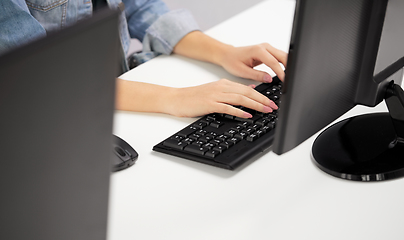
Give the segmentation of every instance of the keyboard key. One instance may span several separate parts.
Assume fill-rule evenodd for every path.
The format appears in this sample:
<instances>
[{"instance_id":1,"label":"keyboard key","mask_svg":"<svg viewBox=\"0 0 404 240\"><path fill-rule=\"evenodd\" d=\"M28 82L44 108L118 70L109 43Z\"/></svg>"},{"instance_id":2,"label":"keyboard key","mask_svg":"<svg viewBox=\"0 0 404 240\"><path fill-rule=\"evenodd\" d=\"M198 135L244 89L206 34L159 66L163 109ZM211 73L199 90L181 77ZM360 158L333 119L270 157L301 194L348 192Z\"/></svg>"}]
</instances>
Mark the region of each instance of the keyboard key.
<instances>
[{"instance_id":1,"label":"keyboard key","mask_svg":"<svg viewBox=\"0 0 404 240\"><path fill-rule=\"evenodd\" d=\"M222 140L218 139L214 139L209 142L216 145L218 145L222 142L224 142Z\"/></svg>"},{"instance_id":2,"label":"keyboard key","mask_svg":"<svg viewBox=\"0 0 404 240\"><path fill-rule=\"evenodd\" d=\"M215 138L213 136L205 135L206 136L201 136L203 137L199 138L200 141L209 142Z\"/></svg>"},{"instance_id":3,"label":"keyboard key","mask_svg":"<svg viewBox=\"0 0 404 240\"><path fill-rule=\"evenodd\" d=\"M261 119L261 116L257 115L254 115L253 117L246 120L248 122L252 124L256 122L257 120Z\"/></svg>"},{"instance_id":4,"label":"keyboard key","mask_svg":"<svg viewBox=\"0 0 404 240\"><path fill-rule=\"evenodd\" d=\"M223 122L219 121L213 121L215 122L211 122L210 125L211 126L217 128L218 128L223 125Z\"/></svg>"},{"instance_id":5,"label":"keyboard key","mask_svg":"<svg viewBox=\"0 0 404 240\"><path fill-rule=\"evenodd\" d=\"M242 132L246 133L248 135L253 133L254 131L255 133L255 129L249 127L249 128L243 130Z\"/></svg>"},{"instance_id":6,"label":"keyboard key","mask_svg":"<svg viewBox=\"0 0 404 240\"><path fill-rule=\"evenodd\" d=\"M271 121L277 118L278 117L274 114L273 114L267 113L269 114L265 114L265 116L263 118L267 120Z\"/></svg>"},{"instance_id":7,"label":"keyboard key","mask_svg":"<svg viewBox=\"0 0 404 240\"><path fill-rule=\"evenodd\" d=\"M215 114L210 114L212 115L208 115L206 118L207 121L210 122L215 121L217 117Z\"/></svg>"},{"instance_id":8,"label":"keyboard key","mask_svg":"<svg viewBox=\"0 0 404 240\"><path fill-rule=\"evenodd\" d=\"M238 132L239 132L244 129L245 129L245 127L238 125L233 128L230 129L232 129Z\"/></svg>"},{"instance_id":9,"label":"keyboard key","mask_svg":"<svg viewBox=\"0 0 404 240\"><path fill-rule=\"evenodd\" d=\"M198 122L194 124L193 125L193 126L199 129L203 129L206 125L207 127L207 123L202 122Z\"/></svg>"},{"instance_id":10,"label":"keyboard key","mask_svg":"<svg viewBox=\"0 0 404 240\"><path fill-rule=\"evenodd\" d=\"M200 122L202 122L206 124L207 125L209 125L211 121L210 121L206 119L201 119Z\"/></svg>"},{"instance_id":11,"label":"keyboard key","mask_svg":"<svg viewBox=\"0 0 404 240\"><path fill-rule=\"evenodd\" d=\"M266 90L263 94L268 97L269 96L270 96L274 93L271 89L267 89L269 90Z\"/></svg>"},{"instance_id":12,"label":"keyboard key","mask_svg":"<svg viewBox=\"0 0 404 240\"><path fill-rule=\"evenodd\" d=\"M210 132L206 135L211 137L214 138L215 138L219 135L215 132Z\"/></svg>"},{"instance_id":13,"label":"keyboard key","mask_svg":"<svg viewBox=\"0 0 404 240\"><path fill-rule=\"evenodd\" d=\"M257 124L254 124L248 128L251 128L256 130L260 128L261 126Z\"/></svg>"},{"instance_id":14,"label":"keyboard key","mask_svg":"<svg viewBox=\"0 0 404 240\"><path fill-rule=\"evenodd\" d=\"M188 144L192 144L190 143L194 142L194 139L190 138L185 138L187 139L183 139L182 142L184 142Z\"/></svg>"},{"instance_id":15,"label":"keyboard key","mask_svg":"<svg viewBox=\"0 0 404 240\"><path fill-rule=\"evenodd\" d=\"M225 142L220 143L220 146L225 147L227 149L234 145L234 143L232 142L227 141Z\"/></svg>"},{"instance_id":16,"label":"keyboard key","mask_svg":"<svg viewBox=\"0 0 404 240\"><path fill-rule=\"evenodd\" d=\"M230 138L230 136L223 134L220 135L215 138L218 139L222 141L225 141Z\"/></svg>"},{"instance_id":17,"label":"keyboard key","mask_svg":"<svg viewBox=\"0 0 404 240\"><path fill-rule=\"evenodd\" d=\"M188 126L190 127L185 128L176 134L183 137L189 137L187 136L193 133L198 129L193 126Z\"/></svg>"},{"instance_id":18,"label":"keyboard key","mask_svg":"<svg viewBox=\"0 0 404 240\"><path fill-rule=\"evenodd\" d=\"M211 149L217 145L213 143L205 143L202 147L209 149Z\"/></svg>"},{"instance_id":19,"label":"keyboard key","mask_svg":"<svg viewBox=\"0 0 404 240\"><path fill-rule=\"evenodd\" d=\"M195 133L201 135L202 135L202 136L208 133L207 132L207 131L202 129L200 130L199 130Z\"/></svg>"},{"instance_id":20,"label":"keyboard key","mask_svg":"<svg viewBox=\"0 0 404 240\"><path fill-rule=\"evenodd\" d=\"M272 131L272 128L268 126L262 126L264 127L260 128L261 131L265 133L270 131L271 129Z\"/></svg>"},{"instance_id":21,"label":"keyboard key","mask_svg":"<svg viewBox=\"0 0 404 240\"><path fill-rule=\"evenodd\" d=\"M211 158L215 158L216 156L220 154L220 152L215 150L210 150L206 152L205 155L206 156Z\"/></svg>"},{"instance_id":22,"label":"keyboard key","mask_svg":"<svg viewBox=\"0 0 404 240\"><path fill-rule=\"evenodd\" d=\"M195 133L193 134L192 134L188 137L195 140L196 140L200 138L202 136L200 135Z\"/></svg>"},{"instance_id":23,"label":"keyboard key","mask_svg":"<svg viewBox=\"0 0 404 240\"><path fill-rule=\"evenodd\" d=\"M178 141L177 142L181 141L184 137L177 135L173 136L169 139L171 139Z\"/></svg>"},{"instance_id":24,"label":"keyboard key","mask_svg":"<svg viewBox=\"0 0 404 240\"><path fill-rule=\"evenodd\" d=\"M245 121L244 120L246 119L243 119L243 121L239 123L238 122L238 126L245 128L251 125L251 124Z\"/></svg>"},{"instance_id":25,"label":"keyboard key","mask_svg":"<svg viewBox=\"0 0 404 240\"><path fill-rule=\"evenodd\" d=\"M234 137L241 139L243 139L249 134L246 132L239 132L241 133L237 133Z\"/></svg>"},{"instance_id":26,"label":"keyboard key","mask_svg":"<svg viewBox=\"0 0 404 240\"><path fill-rule=\"evenodd\" d=\"M279 100L280 98L280 96L276 94L273 94L273 95L269 97L269 99L275 102Z\"/></svg>"},{"instance_id":27,"label":"keyboard key","mask_svg":"<svg viewBox=\"0 0 404 240\"><path fill-rule=\"evenodd\" d=\"M246 140L251 142L255 141L258 137L258 135L254 134L250 134L250 135L246 137Z\"/></svg>"},{"instance_id":28,"label":"keyboard key","mask_svg":"<svg viewBox=\"0 0 404 240\"><path fill-rule=\"evenodd\" d=\"M204 155L206 151L210 150L209 149L204 147L200 147L195 145L189 145L185 147L184 150L185 151L193 153L200 155Z\"/></svg>"},{"instance_id":29,"label":"keyboard key","mask_svg":"<svg viewBox=\"0 0 404 240\"><path fill-rule=\"evenodd\" d=\"M276 121L272 121L268 123L267 126L273 129L274 127L275 129Z\"/></svg>"},{"instance_id":30,"label":"keyboard key","mask_svg":"<svg viewBox=\"0 0 404 240\"><path fill-rule=\"evenodd\" d=\"M216 146L212 149L221 153L227 149L227 147L220 145Z\"/></svg>"},{"instance_id":31,"label":"keyboard key","mask_svg":"<svg viewBox=\"0 0 404 240\"><path fill-rule=\"evenodd\" d=\"M259 137L265 134L262 130L257 130L254 134L258 135L258 137Z\"/></svg>"},{"instance_id":32,"label":"keyboard key","mask_svg":"<svg viewBox=\"0 0 404 240\"><path fill-rule=\"evenodd\" d=\"M255 114L261 117L262 117L267 113L260 112L258 112Z\"/></svg>"},{"instance_id":33,"label":"keyboard key","mask_svg":"<svg viewBox=\"0 0 404 240\"><path fill-rule=\"evenodd\" d=\"M204 143L205 145L205 142L197 140L198 141L196 141L191 144L195 145L199 146L199 147L203 145Z\"/></svg>"},{"instance_id":34,"label":"keyboard key","mask_svg":"<svg viewBox=\"0 0 404 240\"><path fill-rule=\"evenodd\" d=\"M232 137L239 132L233 129L231 129L226 132L224 134L230 137Z\"/></svg>"},{"instance_id":35,"label":"keyboard key","mask_svg":"<svg viewBox=\"0 0 404 240\"><path fill-rule=\"evenodd\" d=\"M184 142L179 142L173 139L169 139L163 142L164 147L165 146L179 150L183 150L185 146L189 145L188 144Z\"/></svg>"},{"instance_id":36,"label":"keyboard key","mask_svg":"<svg viewBox=\"0 0 404 240\"><path fill-rule=\"evenodd\" d=\"M235 144L239 142L241 139L237 137L232 137L234 138L231 138L227 141L230 142L231 142Z\"/></svg>"},{"instance_id":37,"label":"keyboard key","mask_svg":"<svg viewBox=\"0 0 404 240\"><path fill-rule=\"evenodd\" d=\"M256 124L262 127L263 126L267 124L267 122L268 124L270 120L268 119L262 118L256 122Z\"/></svg>"}]
</instances>

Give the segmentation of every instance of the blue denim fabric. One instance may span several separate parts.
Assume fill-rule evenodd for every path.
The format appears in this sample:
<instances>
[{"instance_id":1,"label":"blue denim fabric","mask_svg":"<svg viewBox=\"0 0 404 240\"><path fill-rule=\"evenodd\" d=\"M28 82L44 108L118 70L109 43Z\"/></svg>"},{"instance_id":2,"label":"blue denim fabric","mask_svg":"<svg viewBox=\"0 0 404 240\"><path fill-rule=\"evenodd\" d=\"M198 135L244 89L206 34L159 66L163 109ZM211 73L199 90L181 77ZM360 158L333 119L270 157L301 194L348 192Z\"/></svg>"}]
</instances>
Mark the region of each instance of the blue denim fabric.
<instances>
[{"instance_id":1,"label":"blue denim fabric","mask_svg":"<svg viewBox=\"0 0 404 240\"><path fill-rule=\"evenodd\" d=\"M24 0L5 1L1 0L0 3L0 54L10 49L46 35L46 32L42 25L37 22L34 18L29 12L28 8Z\"/></svg>"},{"instance_id":2,"label":"blue denim fabric","mask_svg":"<svg viewBox=\"0 0 404 240\"><path fill-rule=\"evenodd\" d=\"M197 24L193 19L192 15L187 11L182 9L178 9L167 13L158 18L151 26L146 29L145 35L143 39L143 51L140 53L136 53L131 56L135 60L136 64L141 64L161 54L169 55L173 50L174 46L188 33L192 31L199 30L199 26Z\"/></svg>"},{"instance_id":3,"label":"blue denim fabric","mask_svg":"<svg viewBox=\"0 0 404 240\"><path fill-rule=\"evenodd\" d=\"M167 13L158 18L146 31L146 34L143 39L144 46L142 51L149 52L156 52L165 54L169 54L173 51L173 47L188 33L199 29L191 14L185 10L181 9L179 10L175 10Z\"/></svg>"},{"instance_id":4,"label":"blue denim fabric","mask_svg":"<svg viewBox=\"0 0 404 240\"><path fill-rule=\"evenodd\" d=\"M120 33L124 56L129 48L130 38L136 38L143 42L143 46L146 53L143 54L145 58L141 60L142 53L138 56L142 62L160 54L170 54L176 43L184 36L188 33L199 29L191 14L185 10L170 11L163 1L159 0L107 0L109 7L116 9L123 1L125 9L120 18ZM45 37L47 32L56 31L73 24L80 20L91 16L93 11L91 0L0 0L0 54L10 49L31 41L40 37ZM128 70L125 59L125 70Z\"/></svg>"}]
</instances>

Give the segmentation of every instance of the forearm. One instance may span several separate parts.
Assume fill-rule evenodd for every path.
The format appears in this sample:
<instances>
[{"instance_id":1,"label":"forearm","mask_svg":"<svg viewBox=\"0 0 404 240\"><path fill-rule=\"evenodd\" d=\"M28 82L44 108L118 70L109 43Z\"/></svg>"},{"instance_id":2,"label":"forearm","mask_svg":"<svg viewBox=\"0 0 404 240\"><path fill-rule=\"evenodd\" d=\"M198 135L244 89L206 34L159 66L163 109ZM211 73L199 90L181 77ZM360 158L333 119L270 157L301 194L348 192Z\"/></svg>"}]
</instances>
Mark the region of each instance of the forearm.
<instances>
[{"instance_id":1,"label":"forearm","mask_svg":"<svg viewBox=\"0 0 404 240\"><path fill-rule=\"evenodd\" d=\"M224 57L227 52L229 52L229 49L234 48L233 46L225 44L219 41L214 39L203 33L199 31L193 31L182 38L174 48L173 52L180 55L199 60L213 63L221 66Z\"/></svg>"},{"instance_id":2,"label":"forearm","mask_svg":"<svg viewBox=\"0 0 404 240\"><path fill-rule=\"evenodd\" d=\"M130 81L123 80L121 79L117 79L116 86L116 109L120 110L140 112L151 112L166 113L170 114L167 109L169 101L168 99L173 93L175 89L173 88L157 85L146 83Z\"/></svg>"}]
</instances>

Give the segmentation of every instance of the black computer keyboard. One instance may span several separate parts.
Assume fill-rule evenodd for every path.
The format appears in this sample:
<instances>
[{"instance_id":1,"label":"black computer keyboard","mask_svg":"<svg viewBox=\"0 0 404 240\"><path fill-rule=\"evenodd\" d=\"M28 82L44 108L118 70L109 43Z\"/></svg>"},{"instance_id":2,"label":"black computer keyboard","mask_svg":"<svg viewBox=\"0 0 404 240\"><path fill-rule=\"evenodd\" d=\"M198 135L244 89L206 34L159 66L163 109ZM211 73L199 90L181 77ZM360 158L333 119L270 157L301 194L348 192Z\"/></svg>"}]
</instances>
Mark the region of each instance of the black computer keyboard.
<instances>
[{"instance_id":1,"label":"black computer keyboard","mask_svg":"<svg viewBox=\"0 0 404 240\"><path fill-rule=\"evenodd\" d=\"M153 150L175 156L231 170L235 169L253 157L271 146L274 138L274 130L277 120L277 113L279 109L269 113L264 113L242 107L241 108L254 116L248 119L240 118L225 114L214 113L202 117L160 143L153 147ZM279 106L281 93L282 83L276 76L271 83L263 83L254 88L259 92L263 94L273 101Z\"/></svg>"}]
</instances>

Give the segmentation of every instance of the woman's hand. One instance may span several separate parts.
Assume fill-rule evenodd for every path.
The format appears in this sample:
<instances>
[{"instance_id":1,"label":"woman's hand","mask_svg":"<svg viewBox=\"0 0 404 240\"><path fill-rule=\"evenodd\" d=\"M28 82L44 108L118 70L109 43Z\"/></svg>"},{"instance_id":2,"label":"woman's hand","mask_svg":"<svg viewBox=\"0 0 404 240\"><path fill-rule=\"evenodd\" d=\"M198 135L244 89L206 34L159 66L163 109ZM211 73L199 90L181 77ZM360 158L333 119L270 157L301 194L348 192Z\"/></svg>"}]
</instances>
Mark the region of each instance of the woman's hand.
<instances>
[{"instance_id":1,"label":"woman's hand","mask_svg":"<svg viewBox=\"0 0 404 240\"><path fill-rule=\"evenodd\" d=\"M223 113L243 118L249 118L253 116L249 113L233 106L242 106L262 112L267 113L272 111L278 108L276 104L263 95L254 90L252 86L247 86L224 79L218 81L193 87L181 88L173 89L167 102L164 112L177 116L184 117L196 117L216 112L219 113Z\"/></svg>"},{"instance_id":2,"label":"woman's hand","mask_svg":"<svg viewBox=\"0 0 404 240\"><path fill-rule=\"evenodd\" d=\"M175 88L145 83L117 79L117 95L116 108L120 110L143 112L158 112L183 117L197 117L216 112L228 114L243 118L248 118L252 117L250 113L244 111L234 106L242 106L262 112L266 113L278 108L275 103L253 89L252 87L230 81L225 79L193 87L179 88Z\"/></svg>"},{"instance_id":3,"label":"woman's hand","mask_svg":"<svg viewBox=\"0 0 404 240\"><path fill-rule=\"evenodd\" d=\"M287 60L287 53L273 47L267 43L262 43L262 44L250 46L242 47L236 47L228 46L226 51L223 52L221 60L219 60L219 64L224 68L230 73L237 76L254 80L262 82L272 82L272 77L268 73L254 69L253 68L263 63L272 69L277 75L279 79L283 81L285 76L284 71L280 65L281 62L286 68Z\"/></svg>"},{"instance_id":4,"label":"woman's hand","mask_svg":"<svg viewBox=\"0 0 404 240\"><path fill-rule=\"evenodd\" d=\"M199 31L195 31L188 34L182 39L177 44L174 48L174 52L181 55L199 60L210 62L221 66L230 73L237 76L263 82L269 82L273 80L268 73L253 69L254 67L263 63L272 69L276 73L280 80L284 81L284 72L280 64L283 64L286 68L287 60L287 53L275 48L268 43L264 43L256 45L243 47L234 47L218 41Z\"/></svg>"}]
</instances>

